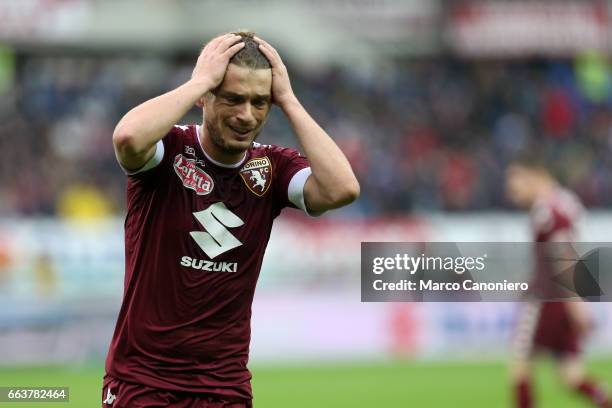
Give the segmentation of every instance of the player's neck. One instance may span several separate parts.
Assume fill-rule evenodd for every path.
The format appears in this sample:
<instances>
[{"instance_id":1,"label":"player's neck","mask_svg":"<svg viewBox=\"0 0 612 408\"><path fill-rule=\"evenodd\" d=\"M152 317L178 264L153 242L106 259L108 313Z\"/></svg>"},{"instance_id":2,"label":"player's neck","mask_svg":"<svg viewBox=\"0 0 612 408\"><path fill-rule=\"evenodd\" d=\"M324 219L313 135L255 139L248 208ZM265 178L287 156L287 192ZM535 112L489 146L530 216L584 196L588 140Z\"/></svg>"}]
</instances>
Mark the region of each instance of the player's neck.
<instances>
[{"instance_id":1,"label":"player's neck","mask_svg":"<svg viewBox=\"0 0 612 408\"><path fill-rule=\"evenodd\" d=\"M198 140L203 151L209 160L216 164L226 167L235 167L241 164L244 160L246 156L247 152L242 152L234 154L225 152L213 143L210 138L206 135L206 131L204 125L198 125Z\"/></svg>"}]
</instances>

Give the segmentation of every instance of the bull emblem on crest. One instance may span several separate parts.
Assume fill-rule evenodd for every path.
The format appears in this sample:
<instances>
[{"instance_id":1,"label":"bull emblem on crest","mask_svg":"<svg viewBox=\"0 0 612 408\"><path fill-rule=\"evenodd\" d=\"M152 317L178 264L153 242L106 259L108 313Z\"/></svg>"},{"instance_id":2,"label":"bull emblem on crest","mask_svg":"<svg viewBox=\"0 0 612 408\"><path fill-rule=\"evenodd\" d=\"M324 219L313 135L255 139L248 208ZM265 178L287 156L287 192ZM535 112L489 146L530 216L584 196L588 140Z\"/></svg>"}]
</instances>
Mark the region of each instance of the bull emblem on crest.
<instances>
[{"instance_id":1,"label":"bull emblem on crest","mask_svg":"<svg viewBox=\"0 0 612 408\"><path fill-rule=\"evenodd\" d=\"M248 178L256 183L253 186L253 188L260 187L260 190L263 192L266 186L266 180L262 173L258 170L251 170L251 176Z\"/></svg>"},{"instance_id":2,"label":"bull emblem on crest","mask_svg":"<svg viewBox=\"0 0 612 408\"><path fill-rule=\"evenodd\" d=\"M256 157L248 161L241 169L240 174L244 182L251 192L258 196L263 196L270 187L272 175L272 164L270 160L267 156L262 157Z\"/></svg>"}]
</instances>

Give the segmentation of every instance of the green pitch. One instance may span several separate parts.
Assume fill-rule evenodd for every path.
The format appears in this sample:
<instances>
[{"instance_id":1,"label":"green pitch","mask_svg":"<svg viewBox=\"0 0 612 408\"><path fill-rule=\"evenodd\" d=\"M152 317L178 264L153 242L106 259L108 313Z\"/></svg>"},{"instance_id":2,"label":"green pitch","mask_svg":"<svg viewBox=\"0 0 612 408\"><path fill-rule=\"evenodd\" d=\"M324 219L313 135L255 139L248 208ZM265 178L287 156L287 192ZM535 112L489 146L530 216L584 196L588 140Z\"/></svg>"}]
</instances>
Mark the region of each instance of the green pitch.
<instances>
[{"instance_id":1,"label":"green pitch","mask_svg":"<svg viewBox=\"0 0 612 408\"><path fill-rule=\"evenodd\" d=\"M256 366L252 368L254 379L255 406L262 408L303 408L410 407L459 407L482 408L511 407L504 363L395 363L376 363L280 366ZM102 364L83 368L55 367L0 369L0 386L70 386L70 403L0 403L0 407L52 407L56 408L67 407L83 408L100 407ZM539 408L573 408L590 407L579 398L560 387L549 363L544 363L538 367L536 384ZM612 360L589 363L590 372L612 385Z\"/></svg>"}]
</instances>

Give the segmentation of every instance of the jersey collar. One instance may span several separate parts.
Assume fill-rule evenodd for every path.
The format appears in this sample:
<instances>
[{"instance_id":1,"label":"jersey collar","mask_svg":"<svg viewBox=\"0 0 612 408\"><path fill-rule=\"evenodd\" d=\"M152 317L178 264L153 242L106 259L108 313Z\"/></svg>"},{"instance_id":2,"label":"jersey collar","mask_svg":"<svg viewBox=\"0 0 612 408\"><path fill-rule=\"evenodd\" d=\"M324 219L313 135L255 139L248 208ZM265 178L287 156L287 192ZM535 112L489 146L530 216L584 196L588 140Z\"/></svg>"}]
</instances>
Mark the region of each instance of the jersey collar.
<instances>
[{"instance_id":1,"label":"jersey collar","mask_svg":"<svg viewBox=\"0 0 612 408\"><path fill-rule=\"evenodd\" d=\"M198 144L202 152L206 158L208 160L215 165L220 167L227 168L237 168L241 167L244 163L247 157L247 151L242 158L239 162L232 164L228 164L222 163L217 161L211 157L207 153L204 149L201 140L201 125L195 124Z\"/></svg>"}]
</instances>

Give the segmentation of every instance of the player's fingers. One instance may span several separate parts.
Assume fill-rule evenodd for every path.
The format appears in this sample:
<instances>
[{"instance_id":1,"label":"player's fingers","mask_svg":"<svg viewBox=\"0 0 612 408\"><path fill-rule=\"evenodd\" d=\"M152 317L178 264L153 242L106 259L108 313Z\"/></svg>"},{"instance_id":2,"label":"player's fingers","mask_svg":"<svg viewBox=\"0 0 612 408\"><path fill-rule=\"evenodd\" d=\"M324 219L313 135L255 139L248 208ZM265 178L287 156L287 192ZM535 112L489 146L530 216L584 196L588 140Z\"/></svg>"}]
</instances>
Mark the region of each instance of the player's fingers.
<instances>
[{"instance_id":1,"label":"player's fingers","mask_svg":"<svg viewBox=\"0 0 612 408\"><path fill-rule=\"evenodd\" d=\"M272 68L281 68L283 65L282 61L278 55L273 53L269 48L264 45L260 45L259 49L264 55L267 58L270 63Z\"/></svg>"},{"instance_id":2,"label":"player's fingers","mask_svg":"<svg viewBox=\"0 0 612 408\"><path fill-rule=\"evenodd\" d=\"M254 40L260 44L267 44L267 42L261 38L257 36L253 36Z\"/></svg>"},{"instance_id":3,"label":"player's fingers","mask_svg":"<svg viewBox=\"0 0 612 408\"><path fill-rule=\"evenodd\" d=\"M220 41L224 38L225 38L230 35L228 34L224 34L213 38L205 45L205 48L213 48L217 46Z\"/></svg>"},{"instance_id":4,"label":"player's fingers","mask_svg":"<svg viewBox=\"0 0 612 408\"><path fill-rule=\"evenodd\" d=\"M231 34L231 35L221 40L216 48L219 52L224 52L229 48L242 39L239 35Z\"/></svg>"},{"instance_id":5,"label":"player's fingers","mask_svg":"<svg viewBox=\"0 0 612 408\"><path fill-rule=\"evenodd\" d=\"M281 58L277 51L270 45L267 43L263 42L259 44L259 48L264 54L268 59L272 65L276 66L280 66L283 65L282 59Z\"/></svg>"},{"instance_id":6,"label":"player's fingers","mask_svg":"<svg viewBox=\"0 0 612 408\"><path fill-rule=\"evenodd\" d=\"M207 48L210 50L214 50L218 48L220 48L219 47L223 41L236 35L232 33L227 33L222 35L221 35L214 38L209 42L205 48Z\"/></svg>"},{"instance_id":7,"label":"player's fingers","mask_svg":"<svg viewBox=\"0 0 612 408\"><path fill-rule=\"evenodd\" d=\"M254 36L254 38L259 44L264 46L264 47L269 49L272 53L280 59L280 55L274 47L270 44L264 40L256 36Z\"/></svg>"},{"instance_id":8,"label":"player's fingers","mask_svg":"<svg viewBox=\"0 0 612 408\"><path fill-rule=\"evenodd\" d=\"M242 41L235 44L230 47L223 53L226 57L230 58L233 56L241 49L245 46L245 43Z\"/></svg>"},{"instance_id":9,"label":"player's fingers","mask_svg":"<svg viewBox=\"0 0 612 408\"><path fill-rule=\"evenodd\" d=\"M264 40L259 37L255 36L254 35L253 39L257 42L260 47L267 46L271 48L270 44L269 44Z\"/></svg>"},{"instance_id":10,"label":"player's fingers","mask_svg":"<svg viewBox=\"0 0 612 408\"><path fill-rule=\"evenodd\" d=\"M260 43L259 46L260 51L263 53L273 66L278 64L278 59L276 55L271 51L269 47L267 47L264 43Z\"/></svg>"}]
</instances>

